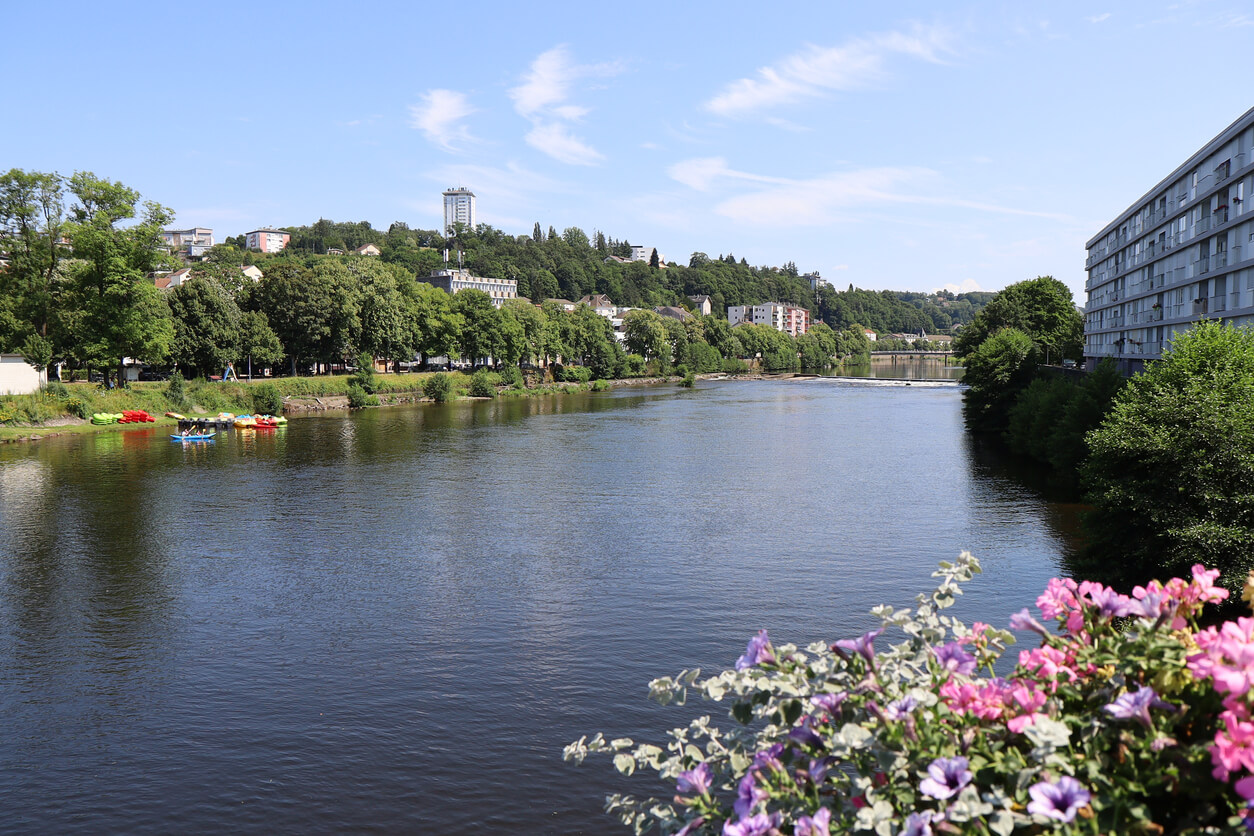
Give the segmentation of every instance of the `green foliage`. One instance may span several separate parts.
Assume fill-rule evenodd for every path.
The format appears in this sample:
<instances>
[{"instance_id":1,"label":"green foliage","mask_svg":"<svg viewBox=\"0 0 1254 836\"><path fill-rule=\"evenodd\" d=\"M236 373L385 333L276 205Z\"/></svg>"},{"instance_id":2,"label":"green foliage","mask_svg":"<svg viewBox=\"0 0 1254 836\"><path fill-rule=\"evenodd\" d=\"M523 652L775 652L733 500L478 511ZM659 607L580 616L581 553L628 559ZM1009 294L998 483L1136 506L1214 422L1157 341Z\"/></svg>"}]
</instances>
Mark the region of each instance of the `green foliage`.
<instances>
[{"instance_id":1,"label":"green foliage","mask_svg":"<svg viewBox=\"0 0 1254 836\"><path fill-rule=\"evenodd\" d=\"M375 392L376 373L374 367L374 358L369 352L363 351L357 356L357 368L351 377L350 385L355 385L363 390L367 395Z\"/></svg>"},{"instance_id":2,"label":"green foliage","mask_svg":"<svg viewBox=\"0 0 1254 836\"><path fill-rule=\"evenodd\" d=\"M1052 277L1044 276L1010 285L996 295L976 316L973 322L960 332L953 345L956 356L966 358L972 356L983 342L1004 328L1012 328L1030 336L1043 362L1059 363L1064 358L1081 360L1083 351L1083 316L1075 306L1070 289Z\"/></svg>"},{"instance_id":3,"label":"green foliage","mask_svg":"<svg viewBox=\"0 0 1254 836\"><path fill-rule=\"evenodd\" d=\"M567 366L559 364L554 364L553 369L554 379L559 382L566 382L587 383L592 377L592 370L584 366Z\"/></svg>"},{"instance_id":4,"label":"green foliage","mask_svg":"<svg viewBox=\"0 0 1254 836\"><path fill-rule=\"evenodd\" d=\"M443 373L437 373L427 378L423 385L423 392L426 397L438 403L442 403L448 400L452 387L451 381L448 375Z\"/></svg>"},{"instance_id":5,"label":"green foliage","mask_svg":"<svg viewBox=\"0 0 1254 836\"><path fill-rule=\"evenodd\" d=\"M24 358L26 362L37 370L41 372L48 368L53 355L53 346L50 340L37 334L32 334L27 337L20 347L19 352Z\"/></svg>"},{"instance_id":6,"label":"green foliage","mask_svg":"<svg viewBox=\"0 0 1254 836\"><path fill-rule=\"evenodd\" d=\"M88 419L93 412L90 402L79 397L72 396L65 399L64 408L66 412L81 419Z\"/></svg>"},{"instance_id":7,"label":"green foliage","mask_svg":"<svg viewBox=\"0 0 1254 836\"><path fill-rule=\"evenodd\" d=\"M1015 328L1004 328L983 342L967 360L963 380L969 387L964 395L968 425L977 431L1000 432L1006 426L1009 411L1019 392L1028 386L1035 372L1037 353L1031 337Z\"/></svg>"},{"instance_id":8,"label":"green foliage","mask_svg":"<svg viewBox=\"0 0 1254 836\"><path fill-rule=\"evenodd\" d=\"M170 403L177 409L181 409L187 406L183 375L179 370L175 370L171 375L167 383L166 391L166 395Z\"/></svg>"},{"instance_id":9,"label":"green foliage","mask_svg":"<svg viewBox=\"0 0 1254 836\"><path fill-rule=\"evenodd\" d=\"M252 406L255 413L267 415L280 415L283 410L283 397L276 386L270 383L262 383L252 387Z\"/></svg>"},{"instance_id":10,"label":"green foliage","mask_svg":"<svg viewBox=\"0 0 1254 836\"><path fill-rule=\"evenodd\" d=\"M695 385L695 375L691 372L687 372L683 377L679 384L681 386L687 388L693 388Z\"/></svg>"},{"instance_id":11,"label":"green foliage","mask_svg":"<svg viewBox=\"0 0 1254 836\"><path fill-rule=\"evenodd\" d=\"M1244 801L1233 783L1249 782L1247 761L1234 762L1235 752L1246 753L1243 724L1254 701L1254 691L1245 691L1247 631L1197 627L1202 606L1227 594L1198 566L1191 579L1151 585L1136 601L1097 585L1054 578L1037 602L1048 628L1024 611L1010 619L1015 630L1036 632L1041 646L1020 652L1017 666L997 665L1015 636L985 624L966 625L946 613L980 566L968 553L942 565L937 588L904 611L881 605L871 612L880 627L854 640L774 645L763 629L732 669L703 678L697 669L649 682L649 697L663 705L685 705L691 694L729 708L727 725L691 708L660 744L585 736L565 747L563 759L579 763L591 754L607 756L624 777L642 770L668 787L661 800L612 795L605 808L638 833L729 834L907 834L947 833L1088 836L1092 834L1233 833L1241 826Z\"/></svg>"},{"instance_id":12,"label":"green foliage","mask_svg":"<svg viewBox=\"0 0 1254 836\"><path fill-rule=\"evenodd\" d=\"M367 392L359 385L354 381L348 383L347 390L348 403L349 407L355 409L379 405L379 399L374 395Z\"/></svg>"},{"instance_id":13,"label":"green foliage","mask_svg":"<svg viewBox=\"0 0 1254 836\"><path fill-rule=\"evenodd\" d=\"M623 365L623 377L641 377L645 373L646 365L646 361L644 357L635 353L626 355Z\"/></svg>"},{"instance_id":14,"label":"green foliage","mask_svg":"<svg viewBox=\"0 0 1254 836\"><path fill-rule=\"evenodd\" d=\"M510 366L503 368L500 374L501 381L504 385L515 388L522 388L524 385L524 378L521 370L516 366Z\"/></svg>"},{"instance_id":15,"label":"green foliage","mask_svg":"<svg viewBox=\"0 0 1254 836\"><path fill-rule=\"evenodd\" d=\"M480 369L472 375L468 394L473 397L486 398L493 398L496 394L496 387L500 380L498 375L486 369Z\"/></svg>"},{"instance_id":16,"label":"green foliage","mask_svg":"<svg viewBox=\"0 0 1254 836\"><path fill-rule=\"evenodd\" d=\"M1095 506L1091 518L1091 548L1086 565L1118 573L1114 580L1138 583L1155 574L1177 571L1197 560L1222 571L1221 582L1230 590L1239 590L1254 564L1254 409L1254 331L1205 321L1176 336L1163 358L1135 377L1116 395L1109 416L1087 438L1092 453L1085 469L1089 501Z\"/></svg>"},{"instance_id":17,"label":"green foliage","mask_svg":"<svg viewBox=\"0 0 1254 836\"><path fill-rule=\"evenodd\" d=\"M611 384L605 379L598 378L598 379L592 381L589 387L590 391L597 392L607 391L611 388Z\"/></svg>"}]
</instances>

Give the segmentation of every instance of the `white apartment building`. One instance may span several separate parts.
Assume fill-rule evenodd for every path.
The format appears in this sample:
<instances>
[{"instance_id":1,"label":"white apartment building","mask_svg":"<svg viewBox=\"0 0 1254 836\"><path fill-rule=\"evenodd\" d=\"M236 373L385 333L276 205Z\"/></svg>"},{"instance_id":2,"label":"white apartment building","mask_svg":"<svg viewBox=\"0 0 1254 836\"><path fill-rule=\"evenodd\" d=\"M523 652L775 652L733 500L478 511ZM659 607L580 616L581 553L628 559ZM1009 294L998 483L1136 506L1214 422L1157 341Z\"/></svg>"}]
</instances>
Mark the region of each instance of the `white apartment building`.
<instances>
[{"instance_id":1,"label":"white apartment building","mask_svg":"<svg viewBox=\"0 0 1254 836\"><path fill-rule=\"evenodd\" d=\"M452 230L455 224L459 223L472 230L476 227L476 221L475 194L468 189L457 187L443 192L444 204L444 230L446 234Z\"/></svg>"},{"instance_id":2,"label":"white apartment building","mask_svg":"<svg viewBox=\"0 0 1254 836\"><path fill-rule=\"evenodd\" d=\"M1146 362L1159 358L1174 336L1203 317L1254 326L1254 213L1248 208L1254 188L1254 112L1252 108L1123 212L1088 243L1085 319L1085 365L1091 370L1104 357L1114 358L1126 375L1142 370Z\"/></svg>"},{"instance_id":3,"label":"white apartment building","mask_svg":"<svg viewBox=\"0 0 1254 836\"><path fill-rule=\"evenodd\" d=\"M419 280L443 289L451 295L463 289L476 289L488 294L495 308L501 308L507 299L517 298L517 282L511 279L499 279L473 276L467 269L446 269L432 270L431 275Z\"/></svg>"},{"instance_id":4,"label":"white apartment building","mask_svg":"<svg viewBox=\"0 0 1254 836\"><path fill-rule=\"evenodd\" d=\"M215 245L212 228L193 228L185 230L163 230L161 234L164 242L184 256L198 258L204 255L207 250Z\"/></svg>"},{"instance_id":5,"label":"white apartment building","mask_svg":"<svg viewBox=\"0 0 1254 836\"><path fill-rule=\"evenodd\" d=\"M754 306L728 306L727 313L729 325L733 327L745 323L769 326L777 330L789 332L794 338L808 332L810 324L810 316L808 310L799 307L772 302Z\"/></svg>"},{"instance_id":6,"label":"white apartment building","mask_svg":"<svg viewBox=\"0 0 1254 836\"><path fill-rule=\"evenodd\" d=\"M270 228L263 228L246 233L246 248L250 250L256 250L266 253L274 253L282 251L290 241L290 233L283 230Z\"/></svg>"}]
</instances>

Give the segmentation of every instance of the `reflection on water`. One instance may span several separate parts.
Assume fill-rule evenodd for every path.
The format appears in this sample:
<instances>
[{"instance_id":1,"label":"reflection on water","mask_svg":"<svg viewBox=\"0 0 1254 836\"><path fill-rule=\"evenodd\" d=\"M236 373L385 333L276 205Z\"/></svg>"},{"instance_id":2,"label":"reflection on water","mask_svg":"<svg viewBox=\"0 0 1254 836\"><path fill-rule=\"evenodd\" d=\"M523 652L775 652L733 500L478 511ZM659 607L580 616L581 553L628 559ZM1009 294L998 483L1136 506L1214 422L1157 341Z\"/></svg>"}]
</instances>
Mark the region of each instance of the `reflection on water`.
<instances>
[{"instance_id":1,"label":"reflection on water","mask_svg":"<svg viewBox=\"0 0 1254 836\"><path fill-rule=\"evenodd\" d=\"M872 357L869 363L843 367L829 373L836 376L905 379L961 380L964 369L949 357L905 356Z\"/></svg>"},{"instance_id":2,"label":"reflection on water","mask_svg":"<svg viewBox=\"0 0 1254 836\"><path fill-rule=\"evenodd\" d=\"M279 433L227 433L212 445L173 445L160 432L109 433L0 448L0 715L0 806L11 814L6 829L29 832L354 830L537 833L617 832L600 810L607 791L657 792L648 782L625 782L604 762L574 768L559 761L562 745L590 731L655 739L677 716L645 700L647 681L689 667L728 666L758 628L795 643L858 634L871 623L866 610L881 602L902 606L930 584L935 563L967 548L986 567L956 608L958 617L999 623L1032 600L1061 564L1072 538L1069 515L990 464L964 436L957 388L839 386L817 381L726 381L540 398L393 408L295 419Z\"/></svg>"}]
</instances>

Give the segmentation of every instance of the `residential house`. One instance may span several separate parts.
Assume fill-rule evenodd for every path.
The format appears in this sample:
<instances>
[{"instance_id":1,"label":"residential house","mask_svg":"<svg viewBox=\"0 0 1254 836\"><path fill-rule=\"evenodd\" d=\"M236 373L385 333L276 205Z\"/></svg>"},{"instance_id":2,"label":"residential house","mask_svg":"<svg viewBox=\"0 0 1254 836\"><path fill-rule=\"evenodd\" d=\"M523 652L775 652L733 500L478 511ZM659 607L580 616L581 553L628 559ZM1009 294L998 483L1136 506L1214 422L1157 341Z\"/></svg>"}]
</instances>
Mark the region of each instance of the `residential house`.
<instances>
[{"instance_id":1,"label":"residential house","mask_svg":"<svg viewBox=\"0 0 1254 836\"><path fill-rule=\"evenodd\" d=\"M612 321L618 310L606 295L602 294L595 295L586 295L579 300L578 304L590 306L598 314Z\"/></svg>"},{"instance_id":2,"label":"residential house","mask_svg":"<svg viewBox=\"0 0 1254 836\"><path fill-rule=\"evenodd\" d=\"M32 394L38 391L47 384L47 370L38 371L26 361L22 354L0 354L0 395Z\"/></svg>"},{"instance_id":3,"label":"residential house","mask_svg":"<svg viewBox=\"0 0 1254 836\"><path fill-rule=\"evenodd\" d=\"M161 234L164 242L183 258L202 258L209 248L215 245L213 230L209 228L193 228L185 230L163 230Z\"/></svg>"},{"instance_id":4,"label":"residential house","mask_svg":"<svg viewBox=\"0 0 1254 836\"><path fill-rule=\"evenodd\" d=\"M694 310L704 316L709 316L712 312L712 301L708 295L699 295L690 298L693 304Z\"/></svg>"},{"instance_id":5,"label":"residential house","mask_svg":"<svg viewBox=\"0 0 1254 836\"><path fill-rule=\"evenodd\" d=\"M429 276L418 280L443 289L451 295L463 289L475 289L488 294L494 307L501 308L506 300L517 298L517 281L510 279L501 279L473 276L468 270L446 268L433 270Z\"/></svg>"},{"instance_id":6,"label":"residential house","mask_svg":"<svg viewBox=\"0 0 1254 836\"><path fill-rule=\"evenodd\" d=\"M661 316L671 318L682 321L694 318L692 313L680 307L670 306L659 306L652 309Z\"/></svg>"},{"instance_id":7,"label":"residential house","mask_svg":"<svg viewBox=\"0 0 1254 836\"><path fill-rule=\"evenodd\" d=\"M381 251L379 247L371 242L353 250L354 255L369 256L377 257L381 255Z\"/></svg>"}]
</instances>

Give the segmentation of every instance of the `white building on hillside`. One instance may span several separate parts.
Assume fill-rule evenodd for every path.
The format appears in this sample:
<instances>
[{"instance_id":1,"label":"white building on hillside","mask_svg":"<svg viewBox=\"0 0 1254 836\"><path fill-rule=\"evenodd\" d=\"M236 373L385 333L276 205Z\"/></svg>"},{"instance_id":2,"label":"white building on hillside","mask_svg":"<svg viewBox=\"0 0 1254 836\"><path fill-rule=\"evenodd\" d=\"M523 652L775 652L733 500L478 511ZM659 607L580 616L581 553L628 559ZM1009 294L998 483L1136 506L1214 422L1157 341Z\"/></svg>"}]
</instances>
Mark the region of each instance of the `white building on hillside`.
<instances>
[{"instance_id":1,"label":"white building on hillside","mask_svg":"<svg viewBox=\"0 0 1254 836\"><path fill-rule=\"evenodd\" d=\"M290 233L283 230L271 228L265 228L247 232L246 237L246 249L255 250L267 253L276 253L282 251L290 241Z\"/></svg>"},{"instance_id":2,"label":"white building on hillside","mask_svg":"<svg viewBox=\"0 0 1254 836\"><path fill-rule=\"evenodd\" d=\"M418 279L443 289L451 295L463 289L472 289L479 290L490 295L493 306L500 308L509 299L517 298L517 284L515 280L480 277L473 276L468 270L447 268L432 271L429 277Z\"/></svg>"},{"instance_id":3,"label":"white building on hillside","mask_svg":"<svg viewBox=\"0 0 1254 836\"><path fill-rule=\"evenodd\" d=\"M810 324L810 316L808 310L799 307L772 302L759 305L753 306L729 306L727 310L728 323L733 327L747 323L759 325L767 325L777 330L789 332L794 338L808 332Z\"/></svg>"},{"instance_id":4,"label":"white building on hillside","mask_svg":"<svg viewBox=\"0 0 1254 836\"><path fill-rule=\"evenodd\" d=\"M447 235L453 228L455 224L461 224L472 231L476 225L476 216L475 195L468 188L456 187L443 192L444 204L444 231Z\"/></svg>"},{"instance_id":5,"label":"white building on hillside","mask_svg":"<svg viewBox=\"0 0 1254 836\"><path fill-rule=\"evenodd\" d=\"M1088 244L1085 320L1085 363L1090 370L1104 357L1114 358L1126 375L1141 370L1146 362L1159 358L1174 336L1201 318L1221 319L1243 325L1254 324L1254 215L1249 208L1254 189L1254 112L1252 108L1108 224Z\"/></svg>"}]
</instances>

